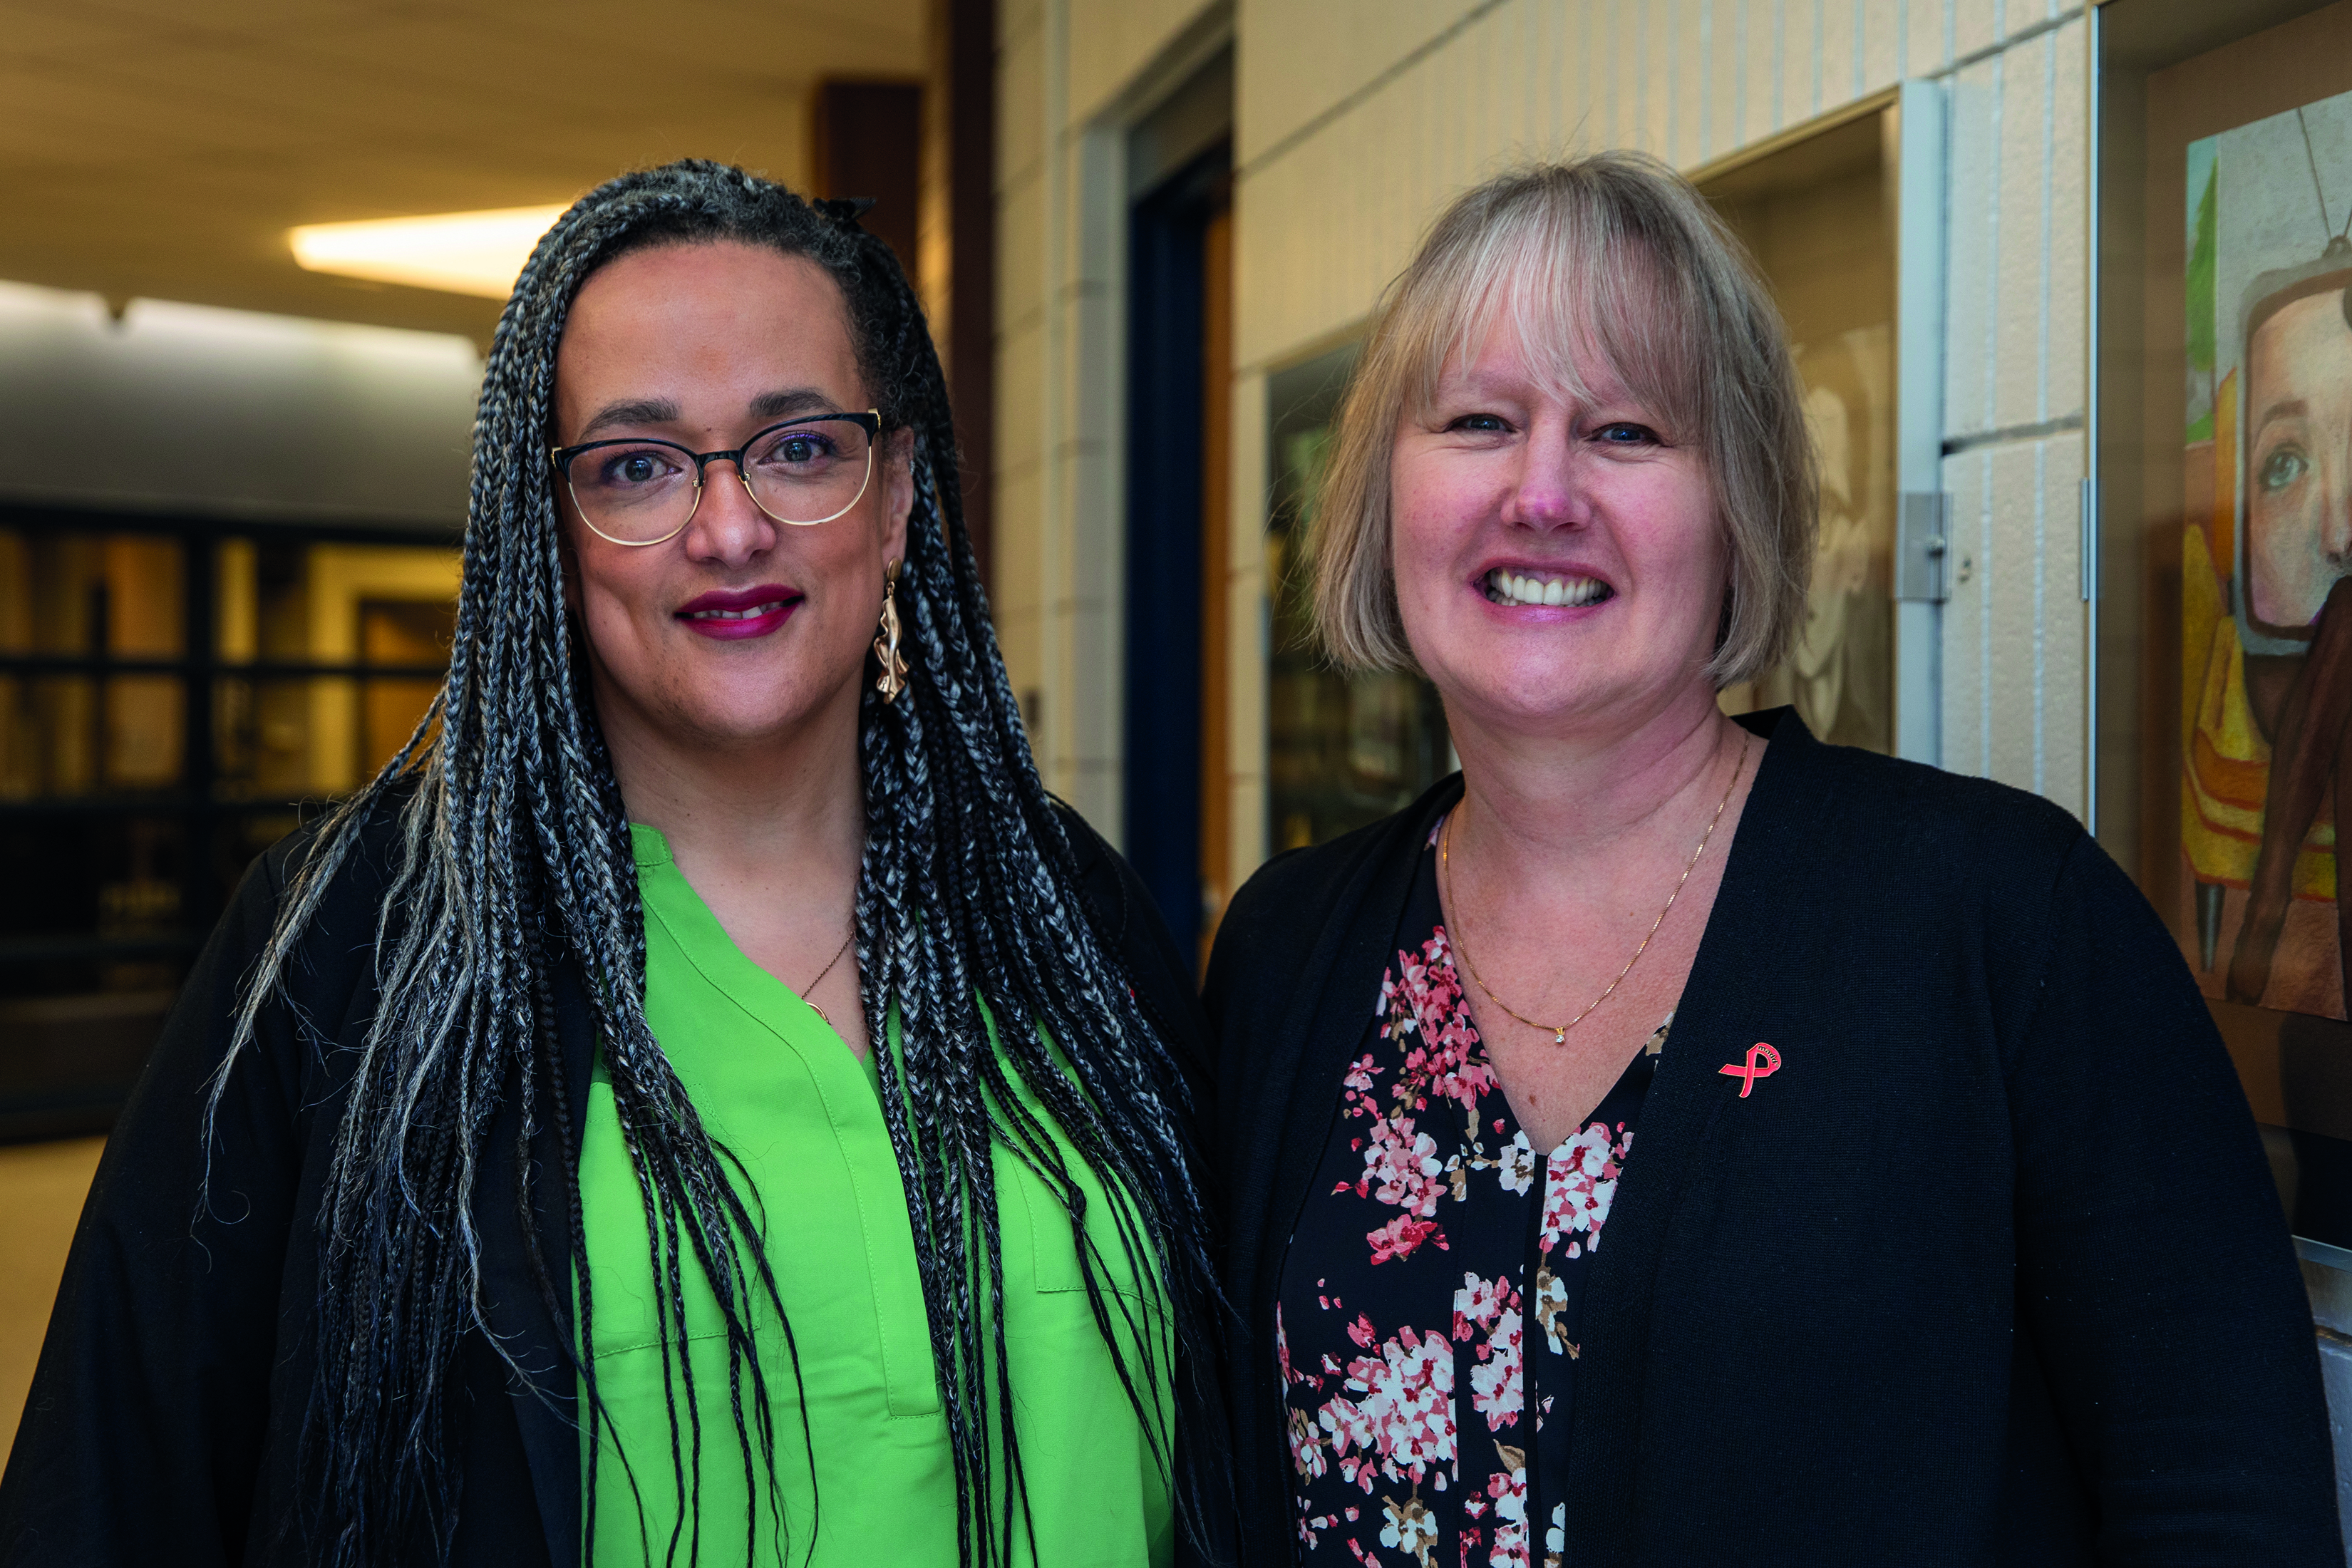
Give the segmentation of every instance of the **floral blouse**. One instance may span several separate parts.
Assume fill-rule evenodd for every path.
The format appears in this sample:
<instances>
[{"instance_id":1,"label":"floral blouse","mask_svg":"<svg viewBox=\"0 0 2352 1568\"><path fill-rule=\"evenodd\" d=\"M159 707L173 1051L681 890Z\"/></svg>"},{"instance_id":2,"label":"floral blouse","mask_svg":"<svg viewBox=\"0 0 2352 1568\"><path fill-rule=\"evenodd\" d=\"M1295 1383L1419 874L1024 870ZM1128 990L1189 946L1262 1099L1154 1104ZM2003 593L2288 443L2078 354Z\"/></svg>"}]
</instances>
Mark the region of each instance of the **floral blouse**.
<instances>
[{"instance_id":1,"label":"floral blouse","mask_svg":"<svg viewBox=\"0 0 2352 1568\"><path fill-rule=\"evenodd\" d=\"M1568 1506L1564 1489L1584 1273L1600 1243L1671 1014L1579 1131L1543 1155L1518 1128L1471 1018L1442 918L1433 838L1423 855L1362 1051L1345 1072L1338 1116L1286 1256L1277 1300L1276 1339L1286 1394L1302 1562L1458 1568L1533 1568L1536 1535L1546 1568L1560 1564Z\"/></svg>"}]
</instances>

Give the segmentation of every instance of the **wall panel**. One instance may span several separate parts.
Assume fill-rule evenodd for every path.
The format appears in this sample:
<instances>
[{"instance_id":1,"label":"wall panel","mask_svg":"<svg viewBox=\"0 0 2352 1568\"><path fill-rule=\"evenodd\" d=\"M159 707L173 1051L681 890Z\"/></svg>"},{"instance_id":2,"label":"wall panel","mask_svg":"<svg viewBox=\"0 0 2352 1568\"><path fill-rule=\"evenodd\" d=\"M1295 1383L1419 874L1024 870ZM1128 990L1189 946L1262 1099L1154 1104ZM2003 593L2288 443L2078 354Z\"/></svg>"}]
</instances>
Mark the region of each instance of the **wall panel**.
<instances>
[{"instance_id":1,"label":"wall panel","mask_svg":"<svg viewBox=\"0 0 2352 1568\"><path fill-rule=\"evenodd\" d=\"M1081 4L1069 5L1069 71L1067 91L1072 121L1082 123L1096 119L1116 99L1133 86L1177 37L1215 7L1213 0L1118 0L1114 4Z\"/></svg>"},{"instance_id":2,"label":"wall panel","mask_svg":"<svg viewBox=\"0 0 2352 1568\"><path fill-rule=\"evenodd\" d=\"M1237 163L1253 159L1472 16L1494 9L1497 0L1349 0L1339 10L1327 0L1252 0L1240 22L1251 44L1238 60L1241 91Z\"/></svg>"}]
</instances>

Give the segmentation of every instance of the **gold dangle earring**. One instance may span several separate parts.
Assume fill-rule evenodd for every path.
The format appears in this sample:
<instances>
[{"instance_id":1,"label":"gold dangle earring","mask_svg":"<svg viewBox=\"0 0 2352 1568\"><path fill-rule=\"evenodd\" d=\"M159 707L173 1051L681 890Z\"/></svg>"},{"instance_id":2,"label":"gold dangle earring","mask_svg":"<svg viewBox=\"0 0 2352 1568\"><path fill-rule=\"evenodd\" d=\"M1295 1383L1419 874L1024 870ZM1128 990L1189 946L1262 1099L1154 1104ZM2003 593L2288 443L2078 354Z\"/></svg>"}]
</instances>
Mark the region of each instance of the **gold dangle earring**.
<instances>
[{"instance_id":1,"label":"gold dangle earring","mask_svg":"<svg viewBox=\"0 0 2352 1568\"><path fill-rule=\"evenodd\" d=\"M875 686L886 702L894 702L907 686L908 667L899 653L900 626L895 595L901 563L894 559L886 565L886 594L879 618L879 630L872 647L881 668Z\"/></svg>"}]
</instances>

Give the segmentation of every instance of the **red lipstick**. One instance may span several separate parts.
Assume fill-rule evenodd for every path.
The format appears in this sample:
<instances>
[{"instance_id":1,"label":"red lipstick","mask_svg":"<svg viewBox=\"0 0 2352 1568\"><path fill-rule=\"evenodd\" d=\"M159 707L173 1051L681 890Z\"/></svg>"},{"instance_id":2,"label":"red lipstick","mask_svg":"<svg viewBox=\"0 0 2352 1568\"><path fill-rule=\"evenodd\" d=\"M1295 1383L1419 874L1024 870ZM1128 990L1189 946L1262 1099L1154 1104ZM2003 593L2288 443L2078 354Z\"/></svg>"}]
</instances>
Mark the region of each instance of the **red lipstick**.
<instances>
[{"instance_id":1,"label":"red lipstick","mask_svg":"<svg viewBox=\"0 0 2352 1568\"><path fill-rule=\"evenodd\" d=\"M782 626L804 597L799 591L781 584L764 584L742 589L709 591L674 611L674 617L692 632L719 640L734 640L763 637Z\"/></svg>"}]
</instances>

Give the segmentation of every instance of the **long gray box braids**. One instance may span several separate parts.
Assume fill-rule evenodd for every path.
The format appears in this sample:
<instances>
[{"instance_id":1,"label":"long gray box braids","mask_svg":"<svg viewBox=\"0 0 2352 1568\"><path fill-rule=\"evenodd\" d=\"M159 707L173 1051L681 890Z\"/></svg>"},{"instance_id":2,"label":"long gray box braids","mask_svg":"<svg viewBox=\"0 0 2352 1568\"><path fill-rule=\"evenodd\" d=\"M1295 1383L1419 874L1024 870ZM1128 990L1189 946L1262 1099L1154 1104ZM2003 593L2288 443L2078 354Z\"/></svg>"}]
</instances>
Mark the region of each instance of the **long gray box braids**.
<instances>
[{"instance_id":1,"label":"long gray box braids","mask_svg":"<svg viewBox=\"0 0 2352 1568\"><path fill-rule=\"evenodd\" d=\"M579 1344L593 1342L593 1303L551 976L569 963L587 993L648 1226L667 1339L684 1322L687 1269L709 1279L727 1326L729 1386L698 1390L679 1355L669 1455L681 1499L698 1494L707 1405L723 1401L750 1489L756 1554L764 1497L780 1521L770 1390L751 1335L758 1300L784 1313L756 1220L645 1021L645 931L625 814L582 680L547 460L556 349L578 287L602 263L646 245L728 238L812 258L840 283L885 429L913 428L916 499L898 593L914 679L895 705L866 689L859 726L868 837L856 897L856 941L869 1038L881 1043L895 1007L900 1047L877 1050L886 1121L906 1193L956 1479L961 1562L1008 1562L1025 1497L1012 1410L993 1149L1039 1175L1068 1213L1097 1324L1166 1474L1177 1469L1161 1395L1171 1343L1199 1361L1214 1298L1181 1071L1086 907L1072 848L1023 734L961 513L946 386L920 307L888 247L857 226L854 204L812 203L740 169L688 160L614 179L581 200L543 237L520 278L493 339L478 413L462 587L447 682L405 748L323 822L247 994L214 1103L322 900L373 818L395 820L400 847L376 931L381 1003L352 1070L320 1210L317 1380L304 1426L305 1527L315 1559L334 1565L389 1563L419 1529L446 1549L458 1507L457 1461L442 1450L444 1380L463 1336L478 1332L504 1357L481 1302L478 1204L514 1203L532 1237L533 1194L478 1193L477 1172L499 1109L519 1107L520 1169L535 1135L551 1126L565 1153L551 1195L570 1233L570 1278L557 1280L533 1241L531 1265L557 1322L568 1285ZM1117 1201L1109 1231L1153 1300L1142 1309L1105 1283L1105 1258L1086 1233L1084 1189L1049 1130L1017 1096L1005 1063ZM602 1403L573 1344L593 1492ZM689 1517L668 1553L692 1561L698 1542ZM1003 1056L990 1047L982 999L997 1024Z\"/></svg>"}]
</instances>

